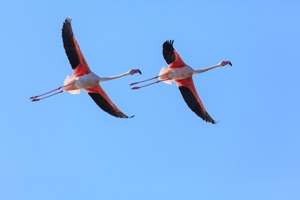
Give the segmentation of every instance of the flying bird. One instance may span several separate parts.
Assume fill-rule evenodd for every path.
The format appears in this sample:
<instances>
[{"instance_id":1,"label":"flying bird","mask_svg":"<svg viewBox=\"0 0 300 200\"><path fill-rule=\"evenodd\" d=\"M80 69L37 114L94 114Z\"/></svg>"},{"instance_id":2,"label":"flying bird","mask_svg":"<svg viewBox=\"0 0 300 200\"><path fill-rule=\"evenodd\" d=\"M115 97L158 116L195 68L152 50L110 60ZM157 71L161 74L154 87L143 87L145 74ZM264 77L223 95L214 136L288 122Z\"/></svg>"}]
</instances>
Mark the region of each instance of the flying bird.
<instances>
[{"instance_id":1,"label":"flying bird","mask_svg":"<svg viewBox=\"0 0 300 200\"><path fill-rule=\"evenodd\" d=\"M174 40L170 40L163 43L163 56L169 67L169 68L163 67L160 72L158 76L142 81L136 82L130 84L131 86L137 84L151 80L158 79L157 81L138 87L132 87L132 89L138 89L154 84L161 82L165 83L170 84L175 81L181 93L184 100L188 106L194 113L200 117L205 121L214 124L216 123L214 119L209 115L204 106L201 100L198 95L193 82L192 75L202 73L217 67L222 67L226 65L232 65L230 61L222 61L216 65L205 69L196 70L192 69L189 65L185 64L184 62L176 51L173 46Z\"/></svg>"},{"instance_id":2,"label":"flying bird","mask_svg":"<svg viewBox=\"0 0 300 200\"><path fill-rule=\"evenodd\" d=\"M108 81L128 75L131 75L142 72L138 69L132 69L125 73L119 75L107 77L100 77L91 71L82 53L73 33L71 22L71 18L66 18L63 24L62 33L63 45L67 56L73 70L73 76L68 76L65 80L63 85L55 89L40 95L30 97L32 102L36 102L61 93L67 91L73 94L80 94L80 89L84 89L99 107L106 112L115 117L122 118L128 118L128 116L121 112L119 108L113 103L105 92L98 83L105 81Z\"/></svg>"}]
</instances>

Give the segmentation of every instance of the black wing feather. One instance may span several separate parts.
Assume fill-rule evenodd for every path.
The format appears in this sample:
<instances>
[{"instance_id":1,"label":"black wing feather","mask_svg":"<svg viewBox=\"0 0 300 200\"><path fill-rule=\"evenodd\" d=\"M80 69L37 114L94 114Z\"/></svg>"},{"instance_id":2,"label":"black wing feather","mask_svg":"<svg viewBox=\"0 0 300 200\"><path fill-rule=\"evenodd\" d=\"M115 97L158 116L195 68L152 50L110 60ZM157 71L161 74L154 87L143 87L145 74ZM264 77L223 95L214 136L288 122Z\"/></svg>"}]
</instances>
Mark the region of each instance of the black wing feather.
<instances>
[{"instance_id":1,"label":"black wing feather","mask_svg":"<svg viewBox=\"0 0 300 200\"><path fill-rule=\"evenodd\" d=\"M88 93L90 96L99 107L104 111L108 113L113 116L120 118L130 118L134 116L129 117L123 113L115 109L111 106L110 106L109 102L98 93Z\"/></svg>"},{"instance_id":2,"label":"black wing feather","mask_svg":"<svg viewBox=\"0 0 300 200\"><path fill-rule=\"evenodd\" d=\"M192 92L189 88L184 86L180 86L179 89L181 93L184 100L189 107L194 113L200 117L205 121L214 124L216 123L206 111L202 109L202 108L195 97Z\"/></svg>"},{"instance_id":3,"label":"black wing feather","mask_svg":"<svg viewBox=\"0 0 300 200\"><path fill-rule=\"evenodd\" d=\"M174 52L174 48L173 46L174 40L170 40L163 43L163 54L164 58L168 65L169 64L171 63L174 62L175 58Z\"/></svg>"},{"instance_id":4,"label":"black wing feather","mask_svg":"<svg viewBox=\"0 0 300 200\"><path fill-rule=\"evenodd\" d=\"M66 18L63 24L62 32L63 44L63 45L69 61L71 65L73 70L77 68L80 63L80 59L77 51L76 46L74 39L74 35L72 29L71 23L71 19L70 18Z\"/></svg>"}]
</instances>

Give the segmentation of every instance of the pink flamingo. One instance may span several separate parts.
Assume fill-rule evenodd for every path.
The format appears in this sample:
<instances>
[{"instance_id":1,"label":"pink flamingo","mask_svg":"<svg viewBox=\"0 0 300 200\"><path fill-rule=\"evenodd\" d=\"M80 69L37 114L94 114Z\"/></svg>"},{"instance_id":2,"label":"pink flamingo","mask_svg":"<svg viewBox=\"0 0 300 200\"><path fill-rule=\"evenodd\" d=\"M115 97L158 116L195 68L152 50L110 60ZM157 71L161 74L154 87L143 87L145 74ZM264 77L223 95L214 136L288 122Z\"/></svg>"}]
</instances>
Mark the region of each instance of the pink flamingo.
<instances>
[{"instance_id":1,"label":"pink flamingo","mask_svg":"<svg viewBox=\"0 0 300 200\"><path fill-rule=\"evenodd\" d=\"M193 82L192 77L195 74L199 74L218 67L222 67L228 64L232 66L231 61L223 61L211 67L204 69L197 70L193 70L190 66L186 65L180 57L174 48L173 45L174 40L170 40L163 43L163 54L164 58L169 66L169 68L163 67L160 72L159 75L149 79L143 81L137 82L130 84L131 86L137 84L151 80L158 79L157 81L138 87L134 87L131 89L138 89L154 84L161 82L164 82L170 85L174 79L181 93L184 100L191 110L205 121L213 124L217 123L212 118L207 112L203 104L198 95Z\"/></svg>"},{"instance_id":2,"label":"pink flamingo","mask_svg":"<svg viewBox=\"0 0 300 200\"><path fill-rule=\"evenodd\" d=\"M73 33L71 25L71 19L67 17L63 24L62 33L63 43L66 54L73 70L73 76L67 76L64 82L64 85L43 94L35 96L33 96L30 98L32 102L36 102L61 93L67 91L73 94L80 94L80 89L84 89L101 109L113 116L121 118L128 118L128 116L121 112L113 103L105 92L100 86L99 83L104 81L108 81L128 75L131 75L142 72L138 69L132 69L125 73L119 75L107 77L103 78L98 76L91 71L82 53Z\"/></svg>"}]
</instances>

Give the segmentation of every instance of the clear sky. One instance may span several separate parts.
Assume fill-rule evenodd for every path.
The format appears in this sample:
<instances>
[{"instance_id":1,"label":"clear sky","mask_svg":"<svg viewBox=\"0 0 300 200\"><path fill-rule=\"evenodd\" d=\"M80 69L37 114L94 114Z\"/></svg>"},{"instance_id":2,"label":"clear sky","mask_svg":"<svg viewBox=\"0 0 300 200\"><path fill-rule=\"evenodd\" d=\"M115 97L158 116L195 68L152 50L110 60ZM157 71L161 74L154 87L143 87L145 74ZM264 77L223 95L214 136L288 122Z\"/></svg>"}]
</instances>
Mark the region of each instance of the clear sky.
<instances>
[{"instance_id":1,"label":"clear sky","mask_svg":"<svg viewBox=\"0 0 300 200\"><path fill-rule=\"evenodd\" d=\"M89 199L122 200L197 200L201 199L210 200L296 200L300 199L300 138L299 117L300 108L299 91L300 2L296 0L276 1L188 1L153 0L149 1L75 1L68 0L27 1L11 1L1 2L0 13L1 34L0 41L1 66L0 143L0 200L74 200ZM103 77L124 73L132 68L139 68L144 73L100 84L114 102L126 115L136 115L131 119L121 119L115 118L102 111L83 90L79 96L64 93L41 102L31 103L29 97L54 88L62 84L66 76L73 74L62 45L61 30L63 22L67 16L72 17L73 30L87 61L94 72ZM130 90L129 83L156 76L165 62L162 55L162 43L170 38L175 40L174 46L185 62L195 69L210 67L222 60L232 60L233 67L218 68L193 77L195 86L209 114L220 123L213 125L205 122L199 118L188 108L175 84L169 85L162 83L136 91Z\"/></svg>"}]
</instances>

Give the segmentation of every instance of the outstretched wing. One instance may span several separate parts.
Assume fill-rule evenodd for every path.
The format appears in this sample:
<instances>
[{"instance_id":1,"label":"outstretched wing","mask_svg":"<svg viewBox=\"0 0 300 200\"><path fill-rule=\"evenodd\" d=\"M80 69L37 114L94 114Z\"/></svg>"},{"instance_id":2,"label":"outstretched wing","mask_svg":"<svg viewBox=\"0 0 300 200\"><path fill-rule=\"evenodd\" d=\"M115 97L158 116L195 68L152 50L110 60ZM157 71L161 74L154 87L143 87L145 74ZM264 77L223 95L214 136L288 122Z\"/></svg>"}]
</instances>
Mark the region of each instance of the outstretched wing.
<instances>
[{"instance_id":1,"label":"outstretched wing","mask_svg":"<svg viewBox=\"0 0 300 200\"><path fill-rule=\"evenodd\" d=\"M175 81L182 95L182 96L186 103L193 112L200 117L205 121L214 124L216 123L207 112L203 104L198 95L193 82L192 77L190 77L190 78L178 80Z\"/></svg>"},{"instance_id":2,"label":"outstretched wing","mask_svg":"<svg viewBox=\"0 0 300 200\"><path fill-rule=\"evenodd\" d=\"M69 61L73 70L73 75L76 76L81 76L85 74L87 74L91 72L86 61L74 36L71 24L71 20L70 18L66 18L63 24L62 32L63 44L66 53Z\"/></svg>"},{"instance_id":3,"label":"outstretched wing","mask_svg":"<svg viewBox=\"0 0 300 200\"><path fill-rule=\"evenodd\" d=\"M86 90L90 96L99 107L106 112L113 116L120 118L130 118L134 116L129 117L120 111L113 103L105 92L100 86L99 84L91 88L86 89Z\"/></svg>"},{"instance_id":4,"label":"outstretched wing","mask_svg":"<svg viewBox=\"0 0 300 200\"><path fill-rule=\"evenodd\" d=\"M173 46L174 40L170 40L163 43L163 55L165 60L171 69L172 68L180 68L186 66L186 65L180 57L178 53L176 51Z\"/></svg>"}]
</instances>

